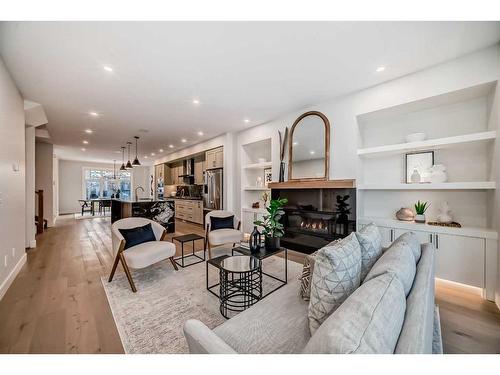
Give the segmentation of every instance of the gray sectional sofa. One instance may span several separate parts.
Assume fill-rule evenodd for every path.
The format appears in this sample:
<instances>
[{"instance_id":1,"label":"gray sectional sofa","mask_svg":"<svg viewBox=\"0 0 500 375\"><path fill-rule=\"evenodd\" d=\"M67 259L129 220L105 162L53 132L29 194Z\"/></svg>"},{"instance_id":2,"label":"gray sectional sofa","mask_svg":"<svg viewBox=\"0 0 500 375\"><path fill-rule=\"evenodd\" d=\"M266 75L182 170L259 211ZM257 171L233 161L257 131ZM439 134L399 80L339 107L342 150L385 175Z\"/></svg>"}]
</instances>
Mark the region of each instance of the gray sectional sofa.
<instances>
[{"instance_id":1,"label":"gray sectional sofa","mask_svg":"<svg viewBox=\"0 0 500 375\"><path fill-rule=\"evenodd\" d=\"M438 312L434 302L434 274L435 256L433 244L422 244L421 255L417 264L412 286L406 298L406 306L403 306L404 318L396 333L386 332L392 330L376 324L372 325L371 332L362 334L373 336L366 339L367 345L358 346L358 350L353 350L342 343L332 350L331 340L338 342L353 342L350 331L357 329L348 323L343 327L336 326L334 319L339 319L337 314L330 315L311 338L307 313L309 302L302 299L299 294L299 280L293 280L287 285L255 305L212 330L198 320L188 320L184 326L184 332L191 353L227 354L244 353L363 353L385 353L387 348L377 346L381 336L395 334L391 342L397 342L393 353L411 353L426 354L442 352ZM363 313L359 311L359 300L357 308L353 299L364 297L355 293L348 297L338 309L345 317L351 315L356 319L364 319ZM373 283L364 287L365 297L371 294L367 288L377 288L379 284ZM402 294L403 304L406 295ZM373 316L366 319L374 320ZM382 315L387 315L387 309Z\"/></svg>"}]
</instances>

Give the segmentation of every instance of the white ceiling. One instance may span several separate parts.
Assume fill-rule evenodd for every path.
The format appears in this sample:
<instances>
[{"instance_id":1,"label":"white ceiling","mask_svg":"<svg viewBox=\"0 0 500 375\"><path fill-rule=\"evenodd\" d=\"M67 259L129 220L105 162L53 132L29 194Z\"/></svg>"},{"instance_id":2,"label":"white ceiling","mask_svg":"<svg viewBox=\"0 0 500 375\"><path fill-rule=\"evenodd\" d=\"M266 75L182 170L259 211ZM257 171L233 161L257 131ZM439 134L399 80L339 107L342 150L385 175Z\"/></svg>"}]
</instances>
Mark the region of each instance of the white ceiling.
<instances>
[{"instance_id":1,"label":"white ceiling","mask_svg":"<svg viewBox=\"0 0 500 375\"><path fill-rule=\"evenodd\" d=\"M121 156L113 152L135 135L141 136L140 156L163 149L173 151L228 131L235 131L266 122L286 114L338 96L386 81L497 43L500 38L500 23L496 22L13 22L5 22L0 25L0 52L24 98L40 103L44 106L49 120L48 127L59 157L66 159L108 161ZM385 72L375 73L376 66L387 65ZM88 111L98 111L100 118L89 117ZM85 152L81 151L83 138L89 141ZM103 70L104 64L114 68L113 74ZM86 127L95 130L92 135L84 134ZM193 98L199 99L201 104L193 105ZM175 149L167 149L170 143L175 145Z\"/></svg>"}]
</instances>

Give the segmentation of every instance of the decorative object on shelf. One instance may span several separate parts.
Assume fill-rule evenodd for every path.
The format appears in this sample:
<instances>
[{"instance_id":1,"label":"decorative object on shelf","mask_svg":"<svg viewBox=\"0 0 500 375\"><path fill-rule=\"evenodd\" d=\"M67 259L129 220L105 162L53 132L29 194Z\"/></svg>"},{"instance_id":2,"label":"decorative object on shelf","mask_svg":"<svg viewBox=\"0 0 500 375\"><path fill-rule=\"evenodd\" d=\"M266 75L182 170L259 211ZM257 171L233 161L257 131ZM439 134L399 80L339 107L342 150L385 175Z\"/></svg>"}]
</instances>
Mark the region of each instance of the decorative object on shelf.
<instances>
[{"instance_id":1,"label":"decorative object on shelf","mask_svg":"<svg viewBox=\"0 0 500 375\"><path fill-rule=\"evenodd\" d=\"M414 169L414 170L411 176L411 183L419 183L421 182L421 178L420 174L417 169Z\"/></svg>"},{"instance_id":2,"label":"decorative object on shelf","mask_svg":"<svg viewBox=\"0 0 500 375\"><path fill-rule=\"evenodd\" d=\"M264 191L261 196L261 198L264 203L264 207L266 207L267 206L267 202L269 198L269 193L268 195L267 191Z\"/></svg>"},{"instance_id":3,"label":"decorative object on shelf","mask_svg":"<svg viewBox=\"0 0 500 375\"><path fill-rule=\"evenodd\" d=\"M284 135L280 132L282 131L278 131L279 135L280 149L280 163L279 178L279 182L284 182L285 169L285 165L284 160L286 146L288 139L288 127L285 127Z\"/></svg>"},{"instance_id":4,"label":"decorative object on shelf","mask_svg":"<svg viewBox=\"0 0 500 375\"><path fill-rule=\"evenodd\" d=\"M402 207L401 209L396 212L396 218L401 221L412 221L415 219L415 215L411 209L410 208Z\"/></svg>"},{"instance_id":5,"label":"decorative object on shelf","mask_svg":"<svg viewBox=\"0 0 500 375\"><path fill-rule=\"evenodd\" d=\"M267 159L265 158L257 158L258 163L266 163L267 161Z\"/></svg>"},{"instance_id":6,"label":"decorative object on shelf","mask_svg":"<svg viewBox=\"0 0 500 375\"><path fill-rule=\"evenodd\" d=\"M121 193L120 189L117 189L117 190L115 194L115 198L118 199L120 198L120 193Z\"/></svg>"},{"instance_id":7,"label":"decorative object on shelf","mask_svg":"<svg viewBox=\"0 0 500 375\"><path fill-rule=\"evenodd\" d=\"M281 199L277 199L271 200L268 207L266 207L268 214L263 216L263 220L258 220L254 221L254 225L259 226L263 228L263 233L265 237L265 245L266 249L272 250L280 248L280 239L284 234L284 226L280 221L282 217L285 213L282 208L289 201L285 198Z\"/></svg>"},{"instance_id":8,"label":"decorative object on shelf","mask_svg":"<svg viewBox=\"0 0 500 375\"><path fill-rule=\"evenodd\" d=\"M259 187L263 187L263 178L260 176L258 176L256 180L256 186Z\"/></svg>"},{"instance_id":9,"label":"decorative object on shelf","mask_svg":"<svg viewBox=\"0 0 500 375\"><path fill-rule=\"evenodd\" d=\"M425 223L425 213L427 209L430 205L429 206L428 202L422 202L418 201L415 205L415 209L416 213L415 218L415 222L420 223Z\"/></svg>"},{"instance_id":10,"label":"decorative object on shelf","mask_svg":"<svg viewBox=\"0 0 500 375\"><path fill-rule=\"evenodd\" d=\"M260 249L261 245L261 234L258 230L256 225L254 228L250 236L249 241L249 248L252 254L253 253L258 253Z\"/></svg>"},{"instance_id":11,"label":"decorative object on shelf","mask_svg":"<svg viewBox=\"0 0 500 375\"><path fill-rule=\"evenodd\" d=\"M442 183L447 181L448 175L447 177L446 167L442 164L434 164L429 170L429 179L431 183Z\"/></svg>"},{"instance_id":12,"label":"decorative object on shelf","mask_svg":"<svg viewBox=\"0 0 500 375\"><path fill-rule=\"evenodd\" d=\"M412 183L412 175L417 171L420 176L420 183L429 182L428 178L428 174L430 169L434 164L434 151L425 151L421 152L409 153L405 155L406 163L405 161L406 171L406 183Z\"/></svg>"},{"instance_id":13,"label":"decorative object on shelf","mask_svg":"<svg viewBox=\"0 0 500 375\"><path fill-rule=\"evenodd\" d=\"M428 225L440 226L445 227L451 227L460 228L462 227L460 223L456 222L447 223L433 222L427 222Z\"/></svg>"},{"instance_id":14,"label":"decorative object on shelf","mask_svg":"<svg viewBox=\"0 0 500 375\"><path fill-rule=\"evenodd\" d=\"M449 205L446 201L442 203L440 208L439 209L439 213L437 217L437 222L445 224L452 223L453 219L451 215L451 210Z\"/></svg>"},{"instance_id":15,"label":"decorative object on shelf","mask_svg":"<svg viewBox=\"0 0 500 375\"><path fill-rule=\"evenodd\" d=\"M122 151L122 164L120 168L121 171L127 170L126 169L124 161L124 153L125 147L123 146L121 147Z\"/></svg>"},{"instance_id":16,"label":"decorative object on shelf","mask_svg":"<svg viewBox=\"0 0 500 375\"><path fill-rule=\"evenodd\" d=\"M268 186L268 184L272 182L272 168L265 168L264 171L264 182L266 186L267 188Z\"/></svg>"},{"instance_id":17,"label":"decorative object on shelf","mask_svg":"<svg viewBox=\"0 0 500 375\"><path fill-rule=\"evenodd\" d=\"M288 143L289 154L288 161L288 181L327 181L329 177L330 132L330 126L328 118L322 113L317 111L309 111L299 116L292 125L290 132L290 139Z\"/></svg>"},{"instance_id":18,"label":"decorative object on shelf","mask_svg":"<svg viewBox=\"0 0 500 375\"><path fill-rule=\"evenodd\" d=\"M252 203L252 208L256 209L260 208L260 204L257 200L257 202Z\"/></svg>"},{"instance_id":19,"label":"decorative object on shelf","mask_svg":"<svg viewBox=\"0 0 500 375\"><path fill-rule=\"evenodd\" d=\"M128 160L126 165L125 166L126 169L133 169L133 167L130 160L130 147L132 143L133 142L127 142L128 150Z\"/></svg>"},{"instance_id":20,"label":"decorative object on shelf","mask_svg":"<svg viewBox=\"0 0 500 375\"><path fill-rule=\"evenodd\" d=\"M338 215L337 222L338 223L347 223L349 219L348 220L348 216L350 213L350 208L348 203L346 201L351 197L348 195L337 195L336 200L336 207Z\"/></svg>"},{"instance_id":21,"label":"decorative object on shelf","mask_svg":"<svg viewBox=\"0 0 500 375\"><path fill-rule=\"evenodd\" d=\"M134 136L135 140L135 144L136 154L134 161L132 162L132 166L139 166L142 164L139 162L138 155L138 141L139 137L138 136Z\"/></svg>"},{"instance_id":22,"label":"decorative object on shelf","mask_svg":"<svg viewBox=\"0 0 500 375\"><path fill-rule=\"evenodd\" d=\"M423 141L426 139L426 134L422 132L420 132L416 133L408 134L405 138L407 143Z\"/></svg>"}]
</instances>

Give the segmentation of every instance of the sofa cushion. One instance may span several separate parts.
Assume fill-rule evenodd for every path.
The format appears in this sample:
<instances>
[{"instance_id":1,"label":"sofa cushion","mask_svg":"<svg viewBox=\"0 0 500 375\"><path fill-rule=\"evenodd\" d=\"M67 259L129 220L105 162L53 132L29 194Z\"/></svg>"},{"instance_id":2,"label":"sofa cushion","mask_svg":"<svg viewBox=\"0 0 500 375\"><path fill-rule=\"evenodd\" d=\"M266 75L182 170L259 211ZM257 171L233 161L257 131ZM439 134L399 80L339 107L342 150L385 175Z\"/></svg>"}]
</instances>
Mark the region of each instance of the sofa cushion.
<instances>
[{"instance_id":1,"label":"sofa cushion","mask_svg":"<svg viewBox=\"0 0 500 375\"><path fill-rule=\"evenodd\" d=\"M394 242L384 253L373 266L363 282L366 282L385 273L394 273L398 277L404 288L406 297L411 290L416 271L415 259L412 251L408 244L404 242Z\"/></svg>"},{"instance_id":2,"label":"sofa cushion","mask_svg":"<svg viewBox=\"0 0 500 375\"><path fill-rule=\"evenodd\" d=\"M415 259L415 263L418 263L421 255L421 244L417 236L414 232L406 232L397 238L394 242L395 244L404 243L409 246L412 251L413 254Z\"/></svg>"},{"instance_id":3,"label":"sofa cushion","mask_svg":"<svg viewBox=\"0 0 500 375\"><path fill-rule=\"evenodd\" d=\"M312 336L317 329L345 300L360 285L361 265L361 251L359 243L353 232L349 236L334 244L320 249L317 254L312 279L310 300L308 314L310 331Z\"/></svg>"},{"instance_id":4,"label":"sofa cushion","mask_svg":"<svg viewBox=\"0 0 500 375\"><path fill-rule=\"evenodd\" d=\"M315 259L316 259L317 251L313 253L306 255L304 260L302 273L300 277L301 284L300 285L300 294L303 300L308 301L310 300L310 293L311 287L310 287L312 275L313 274ZM336 240L331 242L328 246L332 246L332 245L341 240Z\"/></svg>"},{"instance_id":5,"label":"sofa cushion","mask_svg":"<svg viewBox=\"0 0 500 375\"><path fill-rule=\"evenodd\" d=\"M404 318L406 303L403 287L395 274L386 273L370 280L358 288L317 330L304 349L304 353L331 353L339 354L362 353L393 353L400 333Z\"/></svg>"},{"instance_id":6,"label":"sofa cushion","mask_svg":"<svg viewBox=\"0 0 500 375\"><path fill-rule=\"evenodd\" d=\"M217 229L219 230L212 231L208 233L208 240L211 245L217 245L234 242L235 243L241 241L243 238L243 234L241 231L234 229Z\"/></svg>"},{"instance_id":7,"label":"sofa cushion","mask_svg":"<svg viewBox=\"0 0 500 375\"><path fill-rule=\"evenodd\" d=\"M356 232L356 236L360 244L361 248L362 259L361 270L361 280L365 280L364 279L373 265L378 259L382 253L382 237L378 228L373 222L371 224L364 226L360 231Z\"/></svg>"},{"instance_id":8,"label":"sofa cushion","mask_svg":"<svg viewBox=\"0 0 500 375\"><path fill-rule=\"evenodd\" d=\"M297 291L299 287L299 280L295 279L248 309L240 313L214 329L215 334L237 352L245 354L278 353L301 353L310 338L307 315L308 303L302 300Z\"/></svg>"},{"instance_id":9,"label":"sofa cushion","mask_svg":"<svg viewBox=\"0 0 500 375\"><path fill-rule=\"evenodd\" d=\"M151 223L146 224L146 225L133 228L128 228L118 229L122 235L125 241L124 250L146 242L151 241L156 241L156 239Z\"/></svg>"}]
</instances>

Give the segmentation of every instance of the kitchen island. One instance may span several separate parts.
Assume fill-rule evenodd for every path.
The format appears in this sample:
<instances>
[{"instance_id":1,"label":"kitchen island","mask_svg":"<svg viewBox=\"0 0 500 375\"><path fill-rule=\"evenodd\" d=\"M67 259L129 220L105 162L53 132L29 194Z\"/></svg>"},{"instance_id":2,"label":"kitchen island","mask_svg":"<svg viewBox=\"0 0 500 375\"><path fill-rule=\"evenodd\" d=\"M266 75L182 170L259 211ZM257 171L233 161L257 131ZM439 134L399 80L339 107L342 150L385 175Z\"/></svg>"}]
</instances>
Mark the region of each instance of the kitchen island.
<instances>
[{"instance_id":1,"label":"kitchen island","mask_svg":"<svg viewBox=\"0 0 500 375\"><path fill-rule=\"evenodd\" d=\"M173 199L145 199L137 200L115 199L111 199L111 221L112 223L120 219L128 217L144 217L157 222L164 226L168 233L175 233L175 204Z\"/></svg>"}]
</instances>

